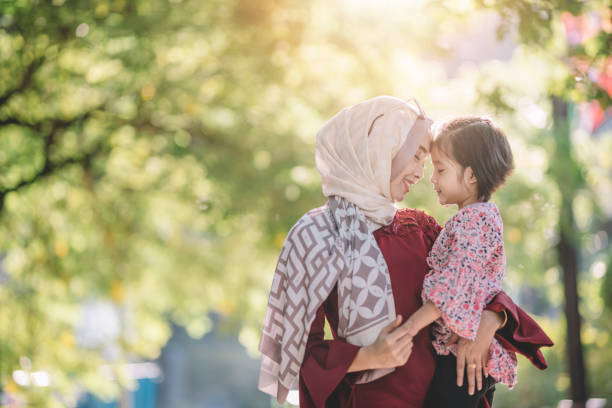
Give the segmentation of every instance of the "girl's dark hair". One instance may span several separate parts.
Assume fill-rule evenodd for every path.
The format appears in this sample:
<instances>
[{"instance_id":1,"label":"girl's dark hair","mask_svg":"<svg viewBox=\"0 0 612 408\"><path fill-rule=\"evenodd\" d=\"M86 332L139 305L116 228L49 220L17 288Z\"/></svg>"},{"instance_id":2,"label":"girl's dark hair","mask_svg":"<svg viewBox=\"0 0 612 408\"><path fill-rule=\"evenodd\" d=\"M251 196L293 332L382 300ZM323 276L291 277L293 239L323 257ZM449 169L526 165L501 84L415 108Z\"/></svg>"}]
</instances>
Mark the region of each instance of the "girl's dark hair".
<instances>
[{"instance_id":1,"label":"girl's dark hair","mask_svg":"<svg viewBox=\"0 0 612 408\"><path fill-rule=\"evenodd\" d=\"M488 119L479 117L460 117L445 123L441 128L434 142L434 146L442 152L460 164L464 168L470 166L477 180L478 199L487 202L495 190L502 186L514 168L511 148L503 131Z\"/></svg>"}]
</instances>

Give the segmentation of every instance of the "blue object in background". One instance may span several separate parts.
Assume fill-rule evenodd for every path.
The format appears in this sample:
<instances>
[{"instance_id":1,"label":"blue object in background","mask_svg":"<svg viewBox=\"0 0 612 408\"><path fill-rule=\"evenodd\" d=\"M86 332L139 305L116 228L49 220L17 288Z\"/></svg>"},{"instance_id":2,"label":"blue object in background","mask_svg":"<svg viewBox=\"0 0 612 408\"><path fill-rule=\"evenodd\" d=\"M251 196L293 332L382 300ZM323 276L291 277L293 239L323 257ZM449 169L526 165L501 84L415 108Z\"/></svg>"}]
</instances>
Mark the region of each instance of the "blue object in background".
<instances>
[{"instance_id":1,"label":"blue object in background","mask_svg":"<svg viewBox=\"0 0 612 408\"><path fill-rule=\"evenodd\" d=\"M146 378L144 379L138 379L138 388L131 392L127 393L128 398L132 398L132 404L129 408L156 408L156 400L157 382L152 379ZM119 401L104 402L88 392L77 405L77 408L120 408Z\"/></svg>"},{"instance_id":2,"label":"blue object in background","mask_svg":"<svg viewBox=\"0 0 612 408\"><path fill-rule=\"evenodd\" d=\"M143 379L138 379L139 388L133 392L133 408L156 408L156 399L157 383L152 379L147 378Z\"/></svg>"},{"instance_id":3,"label":"blue object in background","mask_svg":"<svg viewBox=\"0 0 612 408\"><path fill-rule=\"evenodd\" d=\"M77 405L77 408L118 408L118 403L114 401L115 402L103 402L93 395L87 392L84 397L80 399Z\"/></svg>"}]
</instances>

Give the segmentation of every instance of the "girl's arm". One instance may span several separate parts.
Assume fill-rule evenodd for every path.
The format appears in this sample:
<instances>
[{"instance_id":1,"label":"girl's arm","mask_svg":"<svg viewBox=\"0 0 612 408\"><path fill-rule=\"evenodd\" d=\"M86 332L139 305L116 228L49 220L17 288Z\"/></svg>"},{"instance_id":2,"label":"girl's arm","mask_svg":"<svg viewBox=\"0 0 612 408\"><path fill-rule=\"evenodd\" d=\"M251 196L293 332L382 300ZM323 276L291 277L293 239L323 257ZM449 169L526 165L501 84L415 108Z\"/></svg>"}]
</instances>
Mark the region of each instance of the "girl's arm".
<instances>
[{"instance_id":1,"label":"girl's arm","mask_svg":"<svg viewBox=\"0 0 612 408\"><path fill-rule=\"evenodd\" d=\"M441 315L439 310L433 302L428 301L422 306L413 314L410 317L403 325L408 333L413 337L417 335L420 330L437 320Z\"/></svg>"}]
</instances>

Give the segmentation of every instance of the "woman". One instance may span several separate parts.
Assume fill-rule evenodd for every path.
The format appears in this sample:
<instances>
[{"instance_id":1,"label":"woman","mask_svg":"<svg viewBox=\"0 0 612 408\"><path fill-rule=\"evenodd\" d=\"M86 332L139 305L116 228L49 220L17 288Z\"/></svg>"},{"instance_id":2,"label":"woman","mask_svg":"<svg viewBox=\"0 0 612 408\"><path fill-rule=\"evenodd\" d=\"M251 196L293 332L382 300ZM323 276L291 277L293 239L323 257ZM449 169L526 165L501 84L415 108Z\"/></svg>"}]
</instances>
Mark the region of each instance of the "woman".
<instances>
[{"instance_id":1,"label":"woman","mask_svg":"<svg viewBox=\"0 0 612 408\"><path fill-rule=\"evenodd\" d=\"M417 210L397 210L393 202L401 200L422 177L424 164L431 143L430 122L419 109L398 98L381 96L342 110L325 124L317 136L316 163L322 178L323 192L329 199L327 204L304 215L291 230L282 249L272 285L260 348L263 353L259 387L283 403L290 389L299 387L301 407L402 407L421 408L434 371L434 357L429 333L426 329L413 338L404 331L400 322L421 307L420 296L424 277L427 272L426 256L441 229L434 219ZM466 366L469 392L481 384L483 375L476 373L473 362L485 355L494 336L503 323L502 312L508 321L496 335L505 348L525 353L540 369L547 367L538 347L553 344L533 321L503 293L495 298L483 315L477 338L473 343L460 339L457 368L458 382L462 382ZM323 340L324 317L329 321L335 339Z\"/></svg>"}]
</instances>

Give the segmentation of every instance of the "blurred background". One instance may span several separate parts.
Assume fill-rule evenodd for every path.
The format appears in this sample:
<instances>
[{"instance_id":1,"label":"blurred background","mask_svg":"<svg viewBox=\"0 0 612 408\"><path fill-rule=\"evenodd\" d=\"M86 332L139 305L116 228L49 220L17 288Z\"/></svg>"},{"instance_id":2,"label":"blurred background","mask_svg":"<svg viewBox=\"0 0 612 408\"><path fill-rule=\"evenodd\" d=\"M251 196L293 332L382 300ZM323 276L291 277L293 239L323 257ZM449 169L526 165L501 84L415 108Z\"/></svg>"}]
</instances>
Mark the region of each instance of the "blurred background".
<instances>
[{"instance_id":1,"label":"blurred background","mask_svg":"<svg viewBox=\"0 0 612 408\"><path fill-rule=\"evenodd\" d=\"M304 212L325 202L313 160L316 131L341 108L380 94L416 99L437 123L462 114L490 115L511 138L517 168L507 185L493 197L504 217L507 256L506 291L545 328L557 345L544 351L550 368L541 372L520 356L519 385L512 391L498 386L495 407L572 407L612 406L612 160L612 21L609 1L508 0L0 0L0 399L2 407L157 408L226 407L276 407L276 403L257 390L258 343L275 261L288 230ZM444 223L455 210L439 206L428 179L432 168L426 165L426 177L400 205L424 209Z\"/></svg>"}]
</instances>

